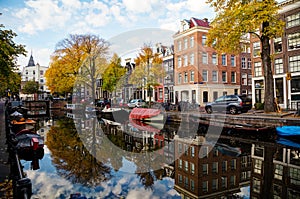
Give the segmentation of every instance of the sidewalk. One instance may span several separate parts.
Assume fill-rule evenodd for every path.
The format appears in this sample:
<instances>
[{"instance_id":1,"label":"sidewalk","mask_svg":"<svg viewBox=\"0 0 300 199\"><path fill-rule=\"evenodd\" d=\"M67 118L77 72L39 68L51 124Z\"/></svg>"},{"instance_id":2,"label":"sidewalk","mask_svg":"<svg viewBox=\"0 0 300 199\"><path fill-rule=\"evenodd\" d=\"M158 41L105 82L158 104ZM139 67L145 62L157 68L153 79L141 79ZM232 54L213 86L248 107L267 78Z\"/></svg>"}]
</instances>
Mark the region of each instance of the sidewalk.
<instances>
[{"instance_id":1,"label":"sidewalk","mask_svg":"<svg viewBox=\"0 0 300 199\"><path fill-rule=\"evenodd\" d=\"M10 172L10 167L7 161L8 161L8 155L6 141L5 122L5 106L3 101L0 101L0 184L2 184L5 180L6 178L7 180ZM0 198L2 198L4 194L4 192L0 190Z\"/></svg>"}]
</instances>

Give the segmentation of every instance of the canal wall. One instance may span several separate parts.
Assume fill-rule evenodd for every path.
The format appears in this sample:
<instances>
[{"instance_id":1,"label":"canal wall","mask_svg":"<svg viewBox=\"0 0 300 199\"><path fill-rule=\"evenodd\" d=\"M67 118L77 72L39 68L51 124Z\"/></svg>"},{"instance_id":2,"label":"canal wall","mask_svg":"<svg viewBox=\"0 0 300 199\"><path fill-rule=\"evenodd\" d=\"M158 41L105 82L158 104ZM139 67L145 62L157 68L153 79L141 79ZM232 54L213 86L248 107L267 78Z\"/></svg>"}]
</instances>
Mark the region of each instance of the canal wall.
<instances>
[{"instance_id":1,"label":"canal wall","mask_svg":"<svg viewBox=\"0 0 300 199\"><path fill-rule=\"evenodd\" d=\"M254 113L234 115L227 114L223 114L215 113L211 114L192 112L165 112L170 122L182 122L197 121L200 123L207 124L215 122L230 124L235 125L252 125L258 127L270 127L274 128L280 126L300 126L300 117L294 117L294 113L281 113L283 114L275 113L266 114L264 113Z\"/></svg>"}]
</instances>

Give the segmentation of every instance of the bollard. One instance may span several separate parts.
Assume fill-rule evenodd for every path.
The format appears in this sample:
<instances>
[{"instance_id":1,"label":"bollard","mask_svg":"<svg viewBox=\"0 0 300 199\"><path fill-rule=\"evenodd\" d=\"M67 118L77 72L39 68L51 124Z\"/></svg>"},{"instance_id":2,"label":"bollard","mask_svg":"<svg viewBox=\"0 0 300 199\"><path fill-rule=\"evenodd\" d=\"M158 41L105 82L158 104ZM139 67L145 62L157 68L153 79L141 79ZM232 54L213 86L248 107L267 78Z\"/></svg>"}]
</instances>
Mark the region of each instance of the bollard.
<instances>
[{"instance_id":1,"label":"bollard","mask_svg":"<svg viewBox=\"0 0 300 199\"><path fill-rule=\"evenodd\" d=\"M32 187L31 180L28 178L23 178L16 181L16 182L14 194L14 198L19 199L23 199L21 198L27 199L25 198L30 198L32 194Z\"/></svg>"}]
</instances>

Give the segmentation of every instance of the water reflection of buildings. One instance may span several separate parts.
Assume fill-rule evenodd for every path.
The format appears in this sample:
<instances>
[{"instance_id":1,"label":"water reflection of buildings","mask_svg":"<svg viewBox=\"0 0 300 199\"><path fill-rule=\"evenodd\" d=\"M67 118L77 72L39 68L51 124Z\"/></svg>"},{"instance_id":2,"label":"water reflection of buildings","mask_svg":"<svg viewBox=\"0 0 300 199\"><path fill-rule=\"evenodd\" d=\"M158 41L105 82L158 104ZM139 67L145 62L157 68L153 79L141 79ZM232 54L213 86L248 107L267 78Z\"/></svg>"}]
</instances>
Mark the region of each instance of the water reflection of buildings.
<instances>
[{"instance_id":1,"label":"water reflection of buildings","mask_svg":"<svg viewBox=\"0 0 300 199\"><path fill-rule=\"evenodd\" d=\"M175 157L177 157L175 163L175 190L181 194L182 198L225 198L240 192L240 187L250 185L251 163L250 153L251 151L251 145L247 146L243 145L243 151L239 153L239 147L231 147L227 144L223 145L217 145L213 146L211 143L207 142L203 136L197 136L193 139L181 138L177 136L175 138Z\"/></svg>"},{"instance_id":2,"label":"water reflection of buildings","mask_svg":"<svg viewBox=\"0 0 300 199\"><path fill-rule=\"evenodd\" d=\"M272 198L276 199L283 198L300 198L300 149L291 147L287 148L288 147L278 145L273 147L269 145L259 144L252 144L252 159L253 163L251 181L251 189L250 191L252 198L261 198L265 196L264 194L274 194ZM269 179L270 183L265 182ZM271 186L268 188L268 184Z\"/></svg>"}]
</instances>

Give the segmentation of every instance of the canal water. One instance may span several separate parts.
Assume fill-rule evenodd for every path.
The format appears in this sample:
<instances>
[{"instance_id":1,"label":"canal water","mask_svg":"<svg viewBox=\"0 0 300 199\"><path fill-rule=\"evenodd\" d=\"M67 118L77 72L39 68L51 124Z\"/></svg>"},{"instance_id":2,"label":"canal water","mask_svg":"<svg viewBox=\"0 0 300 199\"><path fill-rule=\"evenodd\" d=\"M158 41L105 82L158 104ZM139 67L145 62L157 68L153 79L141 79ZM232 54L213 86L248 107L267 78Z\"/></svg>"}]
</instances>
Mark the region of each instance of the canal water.
<instances>
[{"instance_id":1,"label":"canal water","mask_svg":"<svg viewBox=\"0 0 300 199\"><path fill-rule=\"evenodd\" d=\"M44 156L34 161L21 161L27 176L31 179L33 191L33 198L67 198L76 193L88 198L191 198L267 198L271 196L275 198L300 198L300 145L292 140L283 139L278 137L272 132L263 132L263 135L254 132L234 131L217 127L202 126L191 120L179 123L166 122L162 123L146 123L129 120L115 121L110 118L101 118L88 114L83 117L71 118L64 117L39 119L38 133L45 137Z\"/></svg>"}]
</instances>

